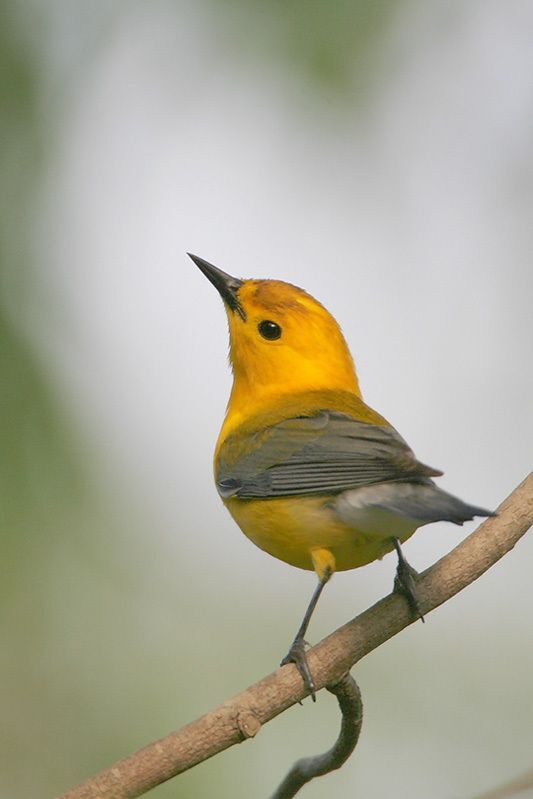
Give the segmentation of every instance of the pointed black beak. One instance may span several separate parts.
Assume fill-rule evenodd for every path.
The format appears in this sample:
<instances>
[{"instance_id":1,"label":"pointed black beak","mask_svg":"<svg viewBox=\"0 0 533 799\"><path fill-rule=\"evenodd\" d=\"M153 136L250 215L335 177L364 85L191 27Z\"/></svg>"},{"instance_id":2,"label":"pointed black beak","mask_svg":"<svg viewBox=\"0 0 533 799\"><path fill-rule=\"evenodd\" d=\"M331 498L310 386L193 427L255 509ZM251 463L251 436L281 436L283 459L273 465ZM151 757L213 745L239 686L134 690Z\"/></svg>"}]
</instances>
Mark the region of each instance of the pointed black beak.
<instances>
[{"instance_id":1,"label":"pointed black beak","mask_svg":"<svg viewBox=\"0 0 533 799\"><path fill-rule=\"evenodd\" d=\"M188 255L218 291L226 305L233 311L238 313L243 320L246 320L246 314L238 298L238 290L242 286L243 281L231 276L203 259L188 252Z\"/></svg>"}]
</instances>

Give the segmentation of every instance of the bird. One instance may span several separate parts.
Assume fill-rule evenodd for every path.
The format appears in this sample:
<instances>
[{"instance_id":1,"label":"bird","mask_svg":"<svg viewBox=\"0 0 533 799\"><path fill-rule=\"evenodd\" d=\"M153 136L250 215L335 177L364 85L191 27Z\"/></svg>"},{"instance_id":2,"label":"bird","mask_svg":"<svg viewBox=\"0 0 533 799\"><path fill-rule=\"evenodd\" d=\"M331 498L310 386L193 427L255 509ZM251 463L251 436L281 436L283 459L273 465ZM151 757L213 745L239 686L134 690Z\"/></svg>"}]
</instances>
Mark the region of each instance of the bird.
<instances>
[{"instance_id":1,"label":"bird","mask_svg":"<svg viewBox=\"0 0 533 799\"><path fill-rule=\"evenodd\" d=\"M444 473L420 462L393 425L363 401L354 362L339 324L323 305L303 289L278 279L237 279L197 255L187 254L220 294L227 312L233 382L226 413L215 448L214 473L217 490L226 508L246 536L262 550L294 567L315 572L318 582L292 644L281 664L295 663L308 693L315 699L315 683L307 661L305 635L322 590L335 572L359 568L395 550L398 557L394 589L404 595L413 614L423 620L416 592L417 573L409 564L400 547L419 527L444 520L459 525L476 517L494 516L493 512L467 503L444 491L433 480Z\"/></svg>"}]
</instances>

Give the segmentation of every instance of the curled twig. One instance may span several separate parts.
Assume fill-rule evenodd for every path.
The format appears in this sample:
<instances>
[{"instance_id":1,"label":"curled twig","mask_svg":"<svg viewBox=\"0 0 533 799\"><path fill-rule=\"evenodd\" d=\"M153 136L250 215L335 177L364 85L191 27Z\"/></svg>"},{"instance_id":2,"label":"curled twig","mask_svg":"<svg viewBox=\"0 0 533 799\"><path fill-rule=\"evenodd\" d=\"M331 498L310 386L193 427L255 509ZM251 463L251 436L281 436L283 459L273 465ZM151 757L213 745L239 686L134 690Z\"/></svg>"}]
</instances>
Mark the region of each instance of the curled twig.
<instances>
[{"instance_id":1,"label":"curled twig","mask_svg":"<svg viewBox=\"0 0 533 799\"><path fill-rule=\"evenodd\" d=\"M322 754L298 760L292 767L274 794L270 799L292 799L305 784L316 777L325 775L341 767L353 751L357 743L362 725L363 713L361 694L357 683L348 672L336 685L327 686L327 690L336 696L342 715L341 730L335 743L328 751Z\"/></svg>"}]
</instances>

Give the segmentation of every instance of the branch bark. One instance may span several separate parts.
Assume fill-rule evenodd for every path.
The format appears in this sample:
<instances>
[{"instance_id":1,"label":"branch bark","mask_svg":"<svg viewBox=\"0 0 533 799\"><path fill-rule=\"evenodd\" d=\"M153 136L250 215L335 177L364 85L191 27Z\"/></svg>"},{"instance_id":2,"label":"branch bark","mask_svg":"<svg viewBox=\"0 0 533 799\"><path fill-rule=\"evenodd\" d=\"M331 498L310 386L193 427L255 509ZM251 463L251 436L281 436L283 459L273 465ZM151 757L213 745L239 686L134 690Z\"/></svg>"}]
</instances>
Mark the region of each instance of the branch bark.
<instances>
[{"instance_id":1,"label":"branch bark","mask_svg":"<svg viewBox=\"0 0 533 799\"><path fill-rule=\"evenodd\" d=\"M533 788L533 769L515 779L510 782L475 797L475 799L509 799Z\"/></svg>"},{"instance_id":2,"label":"branch bark","mask_svg":"<svg viewBox=\"0 0 533 799\"><path fill-rule=\"evenodd\" d=\"M300 759L292 767L270 799L292 799L301 788L316 777L325 775L341 767L353 751L357 743L361 729L363 717L363 708L360 690L352 676L348 673L335 686L326 686L327 690L334 694L337 698L342 717L341 728L339 735L333 746L323 754Z\"/></svg>"},{"instance_id":3,"label":"branch bark","mask_svg":"<svg viewBox=\"0 0 533 799\"><path fill-rule=\"evenodd\" d=\"M277 670L202 717L116 763L57 799L132 799L233 745L255 736L263 725L305 697L306 692L296 667L290 664ZM485 521L457 547L418 577L417 590L421 612L426 615L477 579L512 548L533 523L533 472L527 477L498 508L498 516ZM317 690L338 683L356 662L413 622L413 616L404 597L392 593L324 639L307 653Z\"/></svg>"}]
</instances>

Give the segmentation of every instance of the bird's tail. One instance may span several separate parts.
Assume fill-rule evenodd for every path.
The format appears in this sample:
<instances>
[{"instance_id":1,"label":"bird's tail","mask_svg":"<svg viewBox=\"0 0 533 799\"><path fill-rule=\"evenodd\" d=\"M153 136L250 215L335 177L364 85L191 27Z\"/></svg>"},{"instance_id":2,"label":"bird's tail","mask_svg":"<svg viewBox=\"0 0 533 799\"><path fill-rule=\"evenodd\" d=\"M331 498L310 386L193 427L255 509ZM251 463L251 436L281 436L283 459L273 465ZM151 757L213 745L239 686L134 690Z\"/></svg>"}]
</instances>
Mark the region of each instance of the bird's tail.
<instances>
[{"instance_id":1,"label":"bird's tail","mask_svg":"<svg viewBox=\"0 0 533 799\"><path fill-rule=\"evenodd\" d=\"M411 507L407 497L407 508L411 517L424 520L423 524L437 521L448 521L460 525L477 517L492 517L497 515L496 513L481 507L469 504L443 490L431 482L427 485L414 486L413 496L414 502Z\"/></svg>"},{"instance_id":2,"label":"bird's tail","mask_svg":"<svg viewBox=\"0 0 533 799\"><path fill-rule=\"evenodd\" d=\"M372 513L381 512L415 522L420 526L439 521L447 521L460 525L476 517L487 517L496 516L494 512L480 507L468 504L441 489L430 480L424 483L404 482L383 483L343 492L336 503L338 510L346 521L357 522Z\"/></svg>"}]
</instances>

